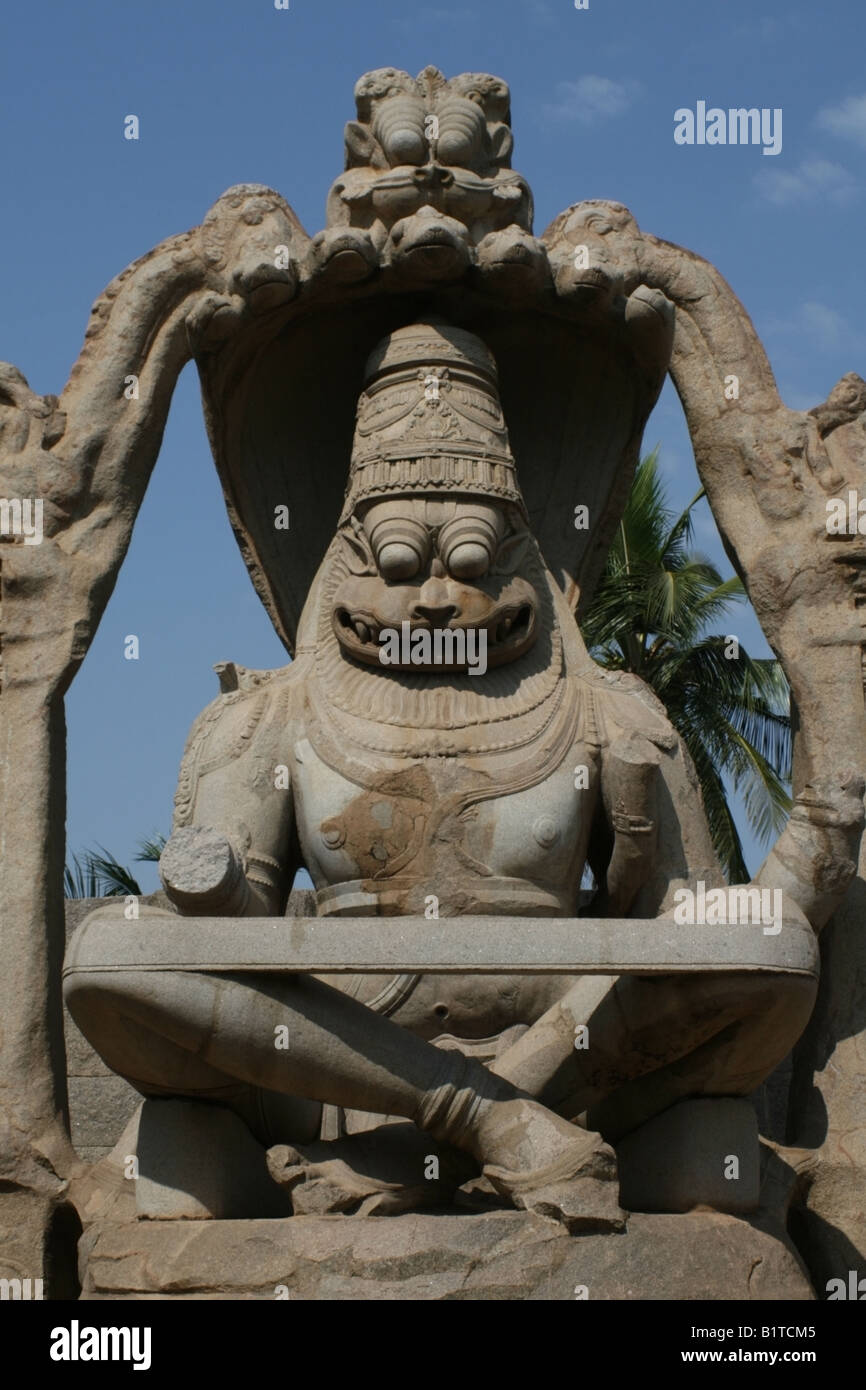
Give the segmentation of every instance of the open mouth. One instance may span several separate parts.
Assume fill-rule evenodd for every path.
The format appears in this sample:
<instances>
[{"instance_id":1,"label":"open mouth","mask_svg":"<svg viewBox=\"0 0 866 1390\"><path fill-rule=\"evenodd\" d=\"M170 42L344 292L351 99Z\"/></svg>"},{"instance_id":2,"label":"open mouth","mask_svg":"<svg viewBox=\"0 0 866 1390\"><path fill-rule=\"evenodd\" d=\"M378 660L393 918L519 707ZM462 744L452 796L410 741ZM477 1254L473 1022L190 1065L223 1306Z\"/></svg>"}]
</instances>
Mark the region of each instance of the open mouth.
<instances>
[{"instance_id":1,"label":"open mouth","mask_svg":"<svg viewBox=\"0 0 866 1390\"><path fill-rule=\"evenodd\" d=\"M384 624L369 612L349 610L340 604L333 611L333 629L344 650L353 657L367 664L414 671L463 671L472 663L467 653L485 649L487 666L499 665L518 658L532 645L536 636L537 623L534 606L524 601L497 609L482 623L471 624L452 622L439 627L427 620L404 620L397 629ZM385 642L392 643L399 640L404 659L384 661Z\"/></svg>"}]
</instances>

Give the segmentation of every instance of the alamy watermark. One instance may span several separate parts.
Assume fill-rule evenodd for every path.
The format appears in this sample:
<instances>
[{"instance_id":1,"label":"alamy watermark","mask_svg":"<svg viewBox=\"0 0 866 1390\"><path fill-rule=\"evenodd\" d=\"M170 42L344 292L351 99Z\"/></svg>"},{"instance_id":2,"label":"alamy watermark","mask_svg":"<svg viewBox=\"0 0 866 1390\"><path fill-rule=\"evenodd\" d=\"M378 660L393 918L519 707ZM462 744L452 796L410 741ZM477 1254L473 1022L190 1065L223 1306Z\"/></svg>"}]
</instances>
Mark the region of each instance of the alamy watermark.
<instances>
[{"instance_id":1,"label":"alamy watermark","mask_svg":"<svg viewBox=\"0 0 866 1390\"><path fill-rule=\"evenodd\" d=\"M382 629L379 636L381 664L404 666L410 665L425 666L435 665L466 666L470 675L477 676L485 674L487 667L487 629L463 628L412 629L412 624L404 619L399 632L393 628Z\"/></svg>"},{"instance_id":2,"label":"alamy watermark","mask_svg":"<svg viewBox=\"0 0 866 1390\"><path fill-rule=\"evenodd\" d=\"M831 535L866 535L866 498L861 499L855 489L848 489L847 500L840 497L826 499L826 532Z\"/></svg>"},{"instance_id":3,"label":"alamy watermark","mask_svg":"<svg viewBox=\"0 0 866 1390\"><path fill-rule=\"evenodd\" d=\"M745 924L762 925L764 935L777 935L781 930L783 919L782 890L743 886L718 888L707 891L705 881L698 880L695 891L684 887L674 893L675 906L672 920L679 925L710 925Z\"/></svg>"},{"instance_id":4,"label":"alamy watermark","mask_svg":"<svg viewBox=\"0 0 866 1390\"><path fill-rule=\"evenodd\" d=\"M10 1278L0 1278L0 1301L14 1300L19 1301L44 1300L43 1278Z\"/></svg>"},{"instance_id":5,"label":"alamy watermark","mask_svg":"<svg viewBox=\"0 0 866 1390\"><path fill-rule=\"evenodd\" d=\"M0 503L0 536L22 536L24 544L31 545L40 544L43 538L43 500L27 498L1 498Z\"/></svg>"},{"instance_id":6,"label":"alamy watermark","mask_svg":"<svg viewBox=\"0 0 866 1390\"><path fill-rule=\"evenodd\" d=\"M825 1286L827 1294L827 1301L866 1301L866 1278L860 1278L857 1271L849 1270L847 1274L847 1281L839 1277L828 1280Z\"/></svg>"},{"instance_id":7,"label":"alamy watermark","mask_svg":"<svg viewBox=\"0 0 866 1390\"><path fill-rule=\"evenodd\" d=\"M134 1371L150 1369L151 1363L151 1327L133 1327L81 1326L78 1319L73 1319L69 1327L58 1326L52 1329L49 1353L51 1359L57 1361L132 1361Z\"/></svg>"},{"instance_id":8,"label":"alamy watermark","mask_svg":"<svg viewBox=\"0 0 866 1390\"><path fill-rule=\"evenodd\" d=\"M695 111L688 108L678 108L674 114L674 141L680 145L762 145L764 156L778 155L782 149L782 108L728 108L707 107L706 101L698 100Z\"/></svg>"}]
</instances>

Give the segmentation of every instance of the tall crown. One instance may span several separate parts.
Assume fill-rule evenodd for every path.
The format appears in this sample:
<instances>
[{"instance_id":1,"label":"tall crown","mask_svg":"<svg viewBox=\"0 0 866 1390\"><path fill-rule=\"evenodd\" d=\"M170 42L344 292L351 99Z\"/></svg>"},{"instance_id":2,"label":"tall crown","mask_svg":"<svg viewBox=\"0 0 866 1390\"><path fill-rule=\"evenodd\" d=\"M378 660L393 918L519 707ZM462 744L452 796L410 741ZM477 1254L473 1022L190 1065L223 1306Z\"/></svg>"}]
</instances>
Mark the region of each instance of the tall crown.
<instances>
[{"instance_id":1,"label":"tall crown","mask_svg":"<svg viewBox=\"0 0 866 1390\"><path fill-rule=\"evenodd\" d=\"M466 331L433 319L396 330L378 344L365 364L364 389L359 398L348 485L341 521L346 519L360 501L407 493L439 496L487 496L517 506L526 516L498 392L498 376L495 361L480 338Z\"/></svg>"}]
</instances>

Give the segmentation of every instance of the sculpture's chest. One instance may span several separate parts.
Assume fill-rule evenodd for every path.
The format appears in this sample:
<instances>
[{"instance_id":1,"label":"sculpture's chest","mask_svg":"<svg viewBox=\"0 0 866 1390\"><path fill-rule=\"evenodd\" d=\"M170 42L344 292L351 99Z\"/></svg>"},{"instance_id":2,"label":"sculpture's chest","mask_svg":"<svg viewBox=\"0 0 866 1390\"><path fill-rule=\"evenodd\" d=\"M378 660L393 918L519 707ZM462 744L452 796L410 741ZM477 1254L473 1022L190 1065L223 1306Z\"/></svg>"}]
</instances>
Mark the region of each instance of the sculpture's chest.
<instances>
[{"instance_id":1,"label":"sculpture's chest","mask_svg":"<svg viewBox=\"0 0 866 1390\"><path fill-rule=\"evenodd\" d=\"M587 750L576 744L559 764L541 775L530 759L515 767L489 759L431 758L378 768L363 786L326 764L306 737L294 746L292 776L297 824L305 861L317 887L354 880L385 880L397 877L440 881L444 878L482 878L489 875L542 880L554 887L570 880L583 864L591 808L595 797L595 774ZM588 765L590 786L575 788L575 765Z\"/></svg>"}]
</instances>

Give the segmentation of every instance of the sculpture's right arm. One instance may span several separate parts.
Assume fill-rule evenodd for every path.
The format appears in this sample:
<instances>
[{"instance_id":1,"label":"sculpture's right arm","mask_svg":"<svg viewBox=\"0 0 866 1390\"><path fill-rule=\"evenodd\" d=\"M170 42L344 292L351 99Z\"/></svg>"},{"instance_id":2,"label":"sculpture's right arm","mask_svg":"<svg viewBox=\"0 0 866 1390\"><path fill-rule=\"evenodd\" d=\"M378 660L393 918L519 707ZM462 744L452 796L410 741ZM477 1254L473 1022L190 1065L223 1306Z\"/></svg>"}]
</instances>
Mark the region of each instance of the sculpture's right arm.
<instances>
[{"instance_id":1,"label":"sculpture's right arm","mask_svg":"<svg viewBox=\"0 0 866 1390\"><path fill-rule=\"evenodd\" d=\"M189 915L263 916L281 914L297 865L293 860L293 808L289 771L291 681L279 673L260 688L224 692L201 714L190 733L180 771L172 835L160 859L160 874L166 891L180 912ZM223 681L234 679L235 667L223 668Z\"/></svg>"}]
</instances>

